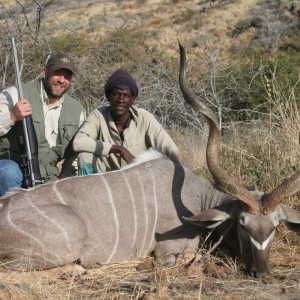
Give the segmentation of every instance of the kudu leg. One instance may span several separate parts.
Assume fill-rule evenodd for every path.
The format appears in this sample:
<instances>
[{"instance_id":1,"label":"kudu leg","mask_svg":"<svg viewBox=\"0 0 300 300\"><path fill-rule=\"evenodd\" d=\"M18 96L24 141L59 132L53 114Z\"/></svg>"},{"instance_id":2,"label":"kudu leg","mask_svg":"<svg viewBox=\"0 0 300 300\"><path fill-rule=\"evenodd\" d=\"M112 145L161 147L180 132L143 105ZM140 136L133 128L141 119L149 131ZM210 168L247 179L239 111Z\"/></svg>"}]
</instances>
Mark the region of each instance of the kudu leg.
<instances>
[{"instance_id":1,"label":"kudu leg","mask_svg":"<svg viewBox=\"0 0 300 300\"><path fill-rule=\"evenodd\" d=\"M163 265L171 267L175 265L177 256L181 255L184 257L191 255L196 253L199 245L199 238L197 235L195 238L189 239L179 239L166 241L162 241L158 242L155 248L154 253L155 258L157 262Z\"/></svg>"},{"instance_id":2,"label":"kudu leg","mask_svg":"<svg viewBox=\"0 0 300 300\"><path fill-rule=\"evenodd\" d=\"M87 236L87 231L84 223L75 211L66 205L56 204L52 205L32 206L25 209L14 208L13 210L5 209L0 212L0 247L1 259L6 267L11 269L36 270L43 270L66 265L71 263L80 258L82 246Z\"/></svg>"}]
</instances>

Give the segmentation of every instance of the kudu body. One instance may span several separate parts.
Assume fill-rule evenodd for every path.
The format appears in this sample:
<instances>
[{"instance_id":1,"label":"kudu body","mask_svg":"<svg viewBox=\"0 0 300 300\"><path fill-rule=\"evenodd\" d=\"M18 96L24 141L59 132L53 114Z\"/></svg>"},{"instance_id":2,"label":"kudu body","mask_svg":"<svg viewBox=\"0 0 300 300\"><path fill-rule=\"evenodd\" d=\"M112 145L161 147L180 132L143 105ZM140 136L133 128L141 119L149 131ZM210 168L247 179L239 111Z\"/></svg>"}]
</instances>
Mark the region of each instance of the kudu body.
<instances>
[{"instance_id":1,"label":"kudu body","mask_svg":"<svg viewBox=\"0 0 300 300\"><path fill-rule=\"evenodd\" d=\"M220 201L229 200L229 196L215 189L213 185L203 178L198 177L178 163L162 157L123 170L103 174L70 178L37 187L31 190L18 192L8 196L0 200L0 250L1 260L6 259L7 263L15 258L19 260L11 262L19 267L21 257L23 267L41 269L59 266L79 260L81 265L85 267L101 264L120 262L144 256L154 251L156 256L162 258L166 254L183 252L187 247L196 249L199 241L196 227L183 220L183 217L188 217L196 213L218 205Z\"/></svg>"},{"instance_id":2,"label":"kudu body","mask_svg":"<svg viewBox=\"0 0 300 300\"><path fill-rule=\"evenodd\" d=\"M217 156L220 143L220 133L214 114L191 94L187 86L185 75L185 52L181 46L180 82L183 95L187 102L206 116L210 123L210 132L207 149L207 163L216 183L223 191L203 177L194 174L180 163L169 159L154 151L156 158L131 166L119 171L65 179L36 187L32 189L14 192L0 199L0 259L8 268L47 269L63 266L76 262L86 268L99 264L121 262L145 256L152 253L164 263L173 262L176 254L185 253L196 250L199 242L199 229L197 225L217 229L228 223L233 224L232 231L235 235L226 237L239 243L241 253L249 273L256 276L261 276L268 272L268 262L270 249L275 230L280 220L292 225L292 230L299 230L300 213L277 203L285 197L297 192L300 187L299 172L268 195L257 192L250 193L239 184L219 167ZM81 273L83 269L74 264L74 272Z\"/></svg>"}]
</instances>

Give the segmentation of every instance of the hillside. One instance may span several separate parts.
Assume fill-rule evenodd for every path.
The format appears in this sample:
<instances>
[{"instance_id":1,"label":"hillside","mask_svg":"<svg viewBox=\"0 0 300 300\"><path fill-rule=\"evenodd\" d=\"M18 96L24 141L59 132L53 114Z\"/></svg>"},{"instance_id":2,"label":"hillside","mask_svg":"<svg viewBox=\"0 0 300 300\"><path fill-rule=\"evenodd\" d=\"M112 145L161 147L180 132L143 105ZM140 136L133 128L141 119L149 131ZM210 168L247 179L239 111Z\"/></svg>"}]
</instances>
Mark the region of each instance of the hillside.
<instances>
[{"instance_id":1,"label":"hillside","mask_svg":"<svg viewBox=\"0 0 300 300\"><path fill-rule=\"evenodd\" d=\"M217 46L227 50L234 43L239 41L230 41L228 36L233 27L240 21L262 10L265 1L256 0L242 1L218 1L208 1L204 4L199 3L202 1L172 1L168 0L162 1L157 0L141 1L107 1L64 1L49 22L47 26L55 30L61 28L65 25L69 30L79 31L86 34L91 41L100 37L104 40L115 31L121 29L136 31L143 31L146 37L147 43L150 46L156 47L173 55L177 50L177 36L183 37L196 46L213 48Z\"/></svg>"},{"instance_id":2,"label":"hillside","mask_svg":"<svg viewBox=\"0 0 300 300\"><path fill-rule=\"evenodd\" d=\"M139 1L105 1L54 1L44 12L44 31L51 35L60 34L67 30L83 34L91 43L99 39L106 40L118 30L123 30L135 32L140 31L145 37L147 46L157 48L171 55L175 55L177 51L177 36L186 41L194 48L195 55L204 49L211 51L217 48L225 56L230 54L230 50L251 47L269 47L276 51L280 44L285 42L295 24L299 24L299 15L297 9L297 1L267 1L257 0L213 1L179 0L175 1L167 0L161 1L157 0ZM259 17L261 21L260 25L254 23ZM233 37L234 29L238 33Z\"/></svg>"},{"instance_id":3,"label":"hillside","mask_svg":"<svg viewBox=\"0 0 300 300\"><path fill-rule=\"evenodd\" d=\"M299 1L259 0L164 0L118 0L112 1L104 0L98 1L94 0L86 1L45 0L33 1L2 0L0 4L0 15L1 33L0 44L1 48L0 69L0 88L12 84L10 68L7 68L11 54L9 39L14 35L22 56L21 61L24 65L23 79L31 79L39 69L47 53L57 50L64 50L72 54L80 66L79 71L88 68L94 70L101 67L106 78L111 70L106 70L106 67L112 68L121 66L133 70L133 65L139 64L145 60L178 60L178 37L188 48L188 55L191 68L192 80L197 81L202 74L199 64L211 59L221 66L226 62L229 64L242 53L263 53L275 59L280 50L292 49L298 53L300 49L299 36ZM88 70L81 75L93 86L92 79L88 77L92 70ZM102 80L103 75L96 73Z\"/></svg>"},{"instance_id":4,"label":"hillside","mask_svg":"<svg viewBox=\"0 0 300 300\"><path fill-rule=\"evenodd\" d=\"M149 47L156 47L172 55L177 52L177 37L184 39L197 51L217 48L226 54L231 49L243 48L251 46L259 45L260 39L278 39L272 43L283 43L282 39L287 38L290 28L299 22L299 1L257 0L201 0L134 0L130 1L120 0L111 1L105 0L99 1L93 0L85 1L79 0L67 1L63 0L25 1L1 0L1 21L7 21L6 16L13 18L19 16L25 11L27 16L26 21L32 31L38 26L40 31L50 39L51 37L72 32L83 35L92 43L99 39L106 40L118 30L137 31L142 31ZM261 31L254 18L260 18L265 32ZM11 19L10 31L16 30ZM233 36L234 30L240 30L240 34ZM19 20L19 27L24 21Z\"/></svg>"}]
</instances>

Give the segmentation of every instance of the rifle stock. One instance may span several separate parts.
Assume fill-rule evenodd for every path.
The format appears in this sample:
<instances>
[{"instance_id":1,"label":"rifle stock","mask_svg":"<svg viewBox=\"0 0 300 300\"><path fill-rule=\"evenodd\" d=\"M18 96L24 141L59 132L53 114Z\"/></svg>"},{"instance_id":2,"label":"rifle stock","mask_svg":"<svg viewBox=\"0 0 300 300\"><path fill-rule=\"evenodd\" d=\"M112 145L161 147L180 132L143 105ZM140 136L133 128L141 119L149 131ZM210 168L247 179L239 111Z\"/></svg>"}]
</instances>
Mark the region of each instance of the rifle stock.
<instances>
[{"instance_id":1,"label":"rifle stock","mask_svg":"<svg viewBox=\"0 0 300 300\"><path fill-rule=\"evenodd\" d=\"M38 146L36 134L33 123L33 120L31 115L25 117L22 121L23 131L23 135L26 153L23 154L23 162L22 167L24 171L24 183L23 183L26 188L30 187L34 187L34 186L43 182L40 172L38 156ZM19 100L24 99L23 95L23 91L21 81L19 67L17 54L17 50L15 44L14 38L12 38L12 44L14 60L15 68L17 83L17 87Z\"/></svg>"}]
</instances>

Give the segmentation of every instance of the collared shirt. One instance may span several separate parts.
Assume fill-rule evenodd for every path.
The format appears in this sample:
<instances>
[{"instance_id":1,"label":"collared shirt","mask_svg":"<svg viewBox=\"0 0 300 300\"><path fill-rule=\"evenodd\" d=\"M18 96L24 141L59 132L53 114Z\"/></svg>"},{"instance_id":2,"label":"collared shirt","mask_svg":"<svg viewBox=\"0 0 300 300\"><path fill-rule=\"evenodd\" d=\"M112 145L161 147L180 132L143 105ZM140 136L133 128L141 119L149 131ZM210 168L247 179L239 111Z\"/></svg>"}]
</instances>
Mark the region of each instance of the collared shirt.
<instances>
[{"instance_id":1,"label":"collared shirt","mask_svg":"<svg viewBox=\"0 0 300 300\"><path fill-rule=\"evenodd\" d=\"M42 81L41 82L41 89L40 87L41 94L41 98L43 105L45 128L45 135L50 147L52 147L61 143L61 139L59 135L58 123L62 107L62 105L64 101L64 96L61 97L55 104L51 105L49 105L49 100L44 88Z\"/></svg>"},{"instance_id":2,"label":"collared shirt","mask_svg":"<svg viewBox=\"0 0 300 300\"><path fill-rule=\"evenodd\" d=\"M45 132L46 138L51 148L52 147L61 143L60 137L58 135L58 123L64 98L63 96L58 102L51 106L48 105L48 99L47 95L45 91L41 79L41 100L43 104L44 115L45 121ZM0 136L5 135L11 128L14 124L10 118L10 114L18 100L18 92L16 87L11 87L4 90L0 93ZM84 114L82 113L80 117L80 126L84 120Z\"/></svg>"},{"instance_id":3,"label":"collared shirt","mask_svg":"<svg viewBox=\"0 0 300 300\"><path fill-rule=\"evenodd\" d=\"M115 154L109 154L110 150L113 145L117 145L122 146L129 150L134 156L138 156L142 152L152 147L161 151L166 154L170 155L179 159L180 155L179 151L175 143L154 116L146 110L132 106L130 112L132 117L128 125L123 132L123 139L121 138L111 115L109 106L102 106L93 110L75 136L73 143L74 150L78 152L88 152L100 156L106 165L113 165L112 169L116 169L116 166L121 167L124 163L120 162L120 158Z\"/></svg>"}]
</instances>

